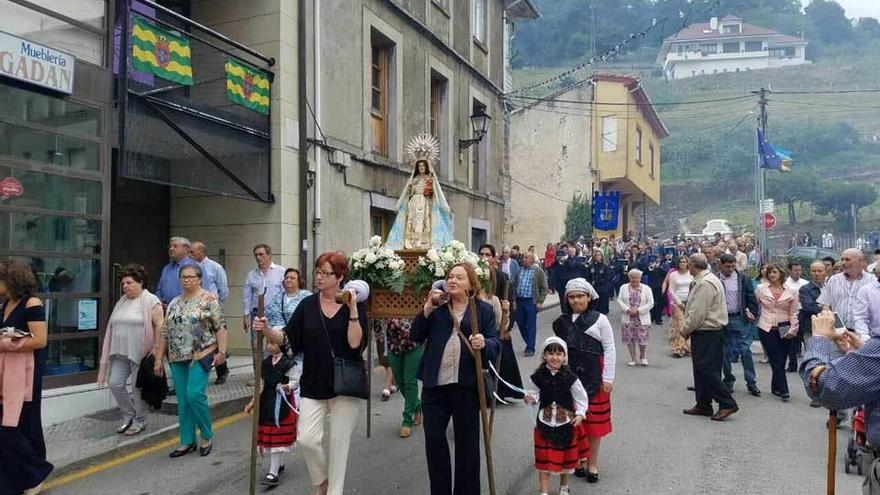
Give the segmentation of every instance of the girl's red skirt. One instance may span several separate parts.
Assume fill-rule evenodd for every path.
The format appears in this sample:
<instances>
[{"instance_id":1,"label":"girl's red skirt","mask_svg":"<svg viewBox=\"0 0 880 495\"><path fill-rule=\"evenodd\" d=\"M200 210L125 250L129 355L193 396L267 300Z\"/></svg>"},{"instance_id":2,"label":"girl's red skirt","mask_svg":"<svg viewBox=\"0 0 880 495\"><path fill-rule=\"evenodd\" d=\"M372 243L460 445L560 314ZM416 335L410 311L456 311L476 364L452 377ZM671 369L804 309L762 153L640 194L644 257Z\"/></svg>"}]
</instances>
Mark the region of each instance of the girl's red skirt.
<instances>
[{"instance_id":1,"label":"girl's red skirt","mask_svg":"<svg viewBox=\"0 0 880 495\"><path fill-rule=\"evenodd\" d=\"M575 433L570 444L565 447L556 447L549 443L536 427L534 431L535 461L535 468L540 471L564 473L571 473L578 467L579 461L587 459L589 455L589 442L586 436L586 432L583 421L580 426L575 429Z\"/></svg>"},{"instance_id":2,"label":"girl's red skirt","mask_svg":"<svg viewBox=\"0 0 880 495\"><path fill-rule=\"evenodd\" d=\"M279 420L279 426L275 426L274 417L271 424L266 424L260 423L258 429L258 446L262 449L288 448L293 445L297 437L297 424L298 416L292 408L287 416ZM292 393L287 399L296 407Z\"/></svg>"},{"instance_id":3,"label":"girl's red skirt","mask_svg":"<svg viewBox=\"0 0 880 495\"><path fill-rule=\"evenodd\" d=\"M603 437L612 432L611 415L611 398L610 394L603 391L600 386L599 391L593 396L589 398L588 413L585 420L582 424L585 425L586 435L593 437ZM600 368L604 371L604 356L599 356Z\"/></svg>"}]
</instances>

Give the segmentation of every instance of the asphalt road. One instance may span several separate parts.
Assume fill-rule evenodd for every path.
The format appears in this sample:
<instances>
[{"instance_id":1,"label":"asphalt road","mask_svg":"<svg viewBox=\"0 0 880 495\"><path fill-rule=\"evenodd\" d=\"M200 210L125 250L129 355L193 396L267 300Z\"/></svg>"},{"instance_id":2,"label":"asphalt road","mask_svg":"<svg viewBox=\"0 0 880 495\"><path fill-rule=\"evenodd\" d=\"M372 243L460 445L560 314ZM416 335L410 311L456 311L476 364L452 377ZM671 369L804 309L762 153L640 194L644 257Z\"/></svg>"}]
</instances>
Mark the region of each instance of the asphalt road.
<instances>
[{"instance_id":1,"label":"asphalt road","mask_svg":"<svg viewBox=\"0 0 880 495\"><path fill-rule=\"evenodd\" d=\"M664 350L665 328L654 326L648 356L650 367L626 367L626 350L618 344L618 364L612 411L614 431L602 444L601 482L590 486L580 479L572 480L572 493L636 494L738 494L825 493L826 410L807 407L809 402L796 375L788 374L792 400L786 404L769 394L770 369L767 364L758 364L759 385L766 393L759 399L746 394L743 381L737 381L735 396L741 411L723 423L682 415L682 409L693 405L693 394L684 388L692 382L690 359L673 359ZM216 431L214 452L204 459L193 454L177 460L168 459L166 451L155 452L48 491L53 495L247 494L250 421L242 419ZM396 393L389 402L373 401L373 437L366 440L364 421L353 439L345 492L350 494L429 493L421 429L417 428L410 440L397 437L402 398ZM524 406L503 406L497 412L493 445L497 494L522 495L537 493L537 476L533 467L531 420ZM267 491L289 495L310 495L313 491L300 453L291 453L280 486ZM844 474L841 458L849 428L838 429L837 494L860 493L861 476ZM558 314L558 308L539 314L539 341L551 334L550 323ZM520 359L522 375L528 375L537 364L536 358ZM620 319L614 312L610 318L616 328ZM521 352L523 345L517 335L514 346ZM489 493L484 474L483 493Z\"/></svg>"}]
</instances>

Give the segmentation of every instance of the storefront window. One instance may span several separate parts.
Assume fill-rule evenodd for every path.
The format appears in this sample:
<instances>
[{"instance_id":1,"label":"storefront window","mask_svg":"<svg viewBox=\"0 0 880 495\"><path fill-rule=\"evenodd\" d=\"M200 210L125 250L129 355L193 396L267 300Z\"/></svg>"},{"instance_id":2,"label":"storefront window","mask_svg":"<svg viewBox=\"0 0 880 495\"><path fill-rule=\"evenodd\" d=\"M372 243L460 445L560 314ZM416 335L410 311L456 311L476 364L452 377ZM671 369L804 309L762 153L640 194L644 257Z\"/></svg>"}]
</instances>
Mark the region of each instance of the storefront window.
<instances>
[{"instance_id":1,"label":"storefront window","mask_svg":"<svg viewBox=\"0 0 880 495\"><path fill-rule=\"evenodd\" d=\"M102 205L101 188L101 182L67 177L39 172L0 166L0 181L8 177L14 177L22 186L22 193L18 196L12 196L0 202L0 206L7 205L47 209L88 214L100 214Z\"/></svg>"},{"instance_id":2,"label":"storefront window","mask_svg":"<svg viewBox=\"0 0 880 495\"><path fill-rule=\"evenodd\" d=\"M7 212L0 210L0 249L8 250L37 251L45 251L63 253L101 254L101 221L59 216L38 215L33 213Z\"/></svg>"},{"instance_id":3,"label":"storefront window","mask_svg":"<svg viewBox=\"0 0 880 495\"><path fill-rule=\"evenodd\" d=\"M70 24L58 18L41 13L7 0L0 0L0 30L74 55L79 59L101 66L104 60L104 44L102 35ZM40 4L69 17L104 31L104 2L96 0L67 0L63 2L47 0L33 2Z\"/></svg>"},{"instance_id":4,"label":"storefront window","mask_svg":"<svg viewBox=\"0 0 880 495\"><path fill-rule=\"evenodd\" d=\"M67 258L10 256L12 259L30 266L36 275L38 284L38 293L96 293L100 291L100 259Z\"/></svg>"},{"instance_id":5,"label":"storefront window","mask_svg":"<svg viewBox=\"0 0 880 495\"><path fill-rule=\"evenodd\" d=\"M6 156L17 159L40 162L77 169L92 170L100 170L99 146L97 142L87 141L36 130L16 125L0 122L0 156Z\"/></svg>"},{"instance_id":6,"label":"storefront window","mask_svg":"<svg viewBox=\"0 0 880 495\"><path fill-rule=\"evenodd\" d=\"M90 138L100 138L101 130L100 110L73 102L66 98L52 96L9 85L1 85L0 90L0 121L23 126L55 130L62 133Z\"/></svg>"},{"instance_id":7,"label":"storefront window","mask_svg":"<svg viewBox=\"0 0 880 495\"><path fill-rule=\"evenodd\" d=\"M48 360L45 375L62 375L92 371L97 369L97 352L98 336L84 338L53 340L48 343Z\"/></svg>"}]
</instances>

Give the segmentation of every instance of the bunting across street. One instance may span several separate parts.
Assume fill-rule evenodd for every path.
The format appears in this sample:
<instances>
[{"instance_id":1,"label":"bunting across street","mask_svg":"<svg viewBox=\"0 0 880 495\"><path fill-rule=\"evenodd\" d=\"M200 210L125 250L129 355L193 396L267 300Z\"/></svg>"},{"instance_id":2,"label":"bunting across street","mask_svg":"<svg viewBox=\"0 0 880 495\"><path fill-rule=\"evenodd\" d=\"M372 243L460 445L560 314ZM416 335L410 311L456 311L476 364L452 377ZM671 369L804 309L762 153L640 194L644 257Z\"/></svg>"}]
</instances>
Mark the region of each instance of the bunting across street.
<instances>
[{"instance_id":1,"label":"bunting across street","mask_svg":"<svg viewBox=\"0 0 880 495\"><path fill-rule=\"evenodd\" d=\"M190 43L186 37L176 35L155 26L138 16L134 16L131 36L132 52L132 69L153 74L164 79L192 87L193 83Z\"/></svg>"},{"instance_id":2,"label":"bunting across street","mask_svg":"<svg viewBox=\"0 0 880 495\"><path fill-rule=\"evenodd\" d=\"M229 100L261 113L269 114L269 107L270 83L266 73L248 67L232 58L228 58L225 65L227 96Z\"/></svg>"}]
</instances>

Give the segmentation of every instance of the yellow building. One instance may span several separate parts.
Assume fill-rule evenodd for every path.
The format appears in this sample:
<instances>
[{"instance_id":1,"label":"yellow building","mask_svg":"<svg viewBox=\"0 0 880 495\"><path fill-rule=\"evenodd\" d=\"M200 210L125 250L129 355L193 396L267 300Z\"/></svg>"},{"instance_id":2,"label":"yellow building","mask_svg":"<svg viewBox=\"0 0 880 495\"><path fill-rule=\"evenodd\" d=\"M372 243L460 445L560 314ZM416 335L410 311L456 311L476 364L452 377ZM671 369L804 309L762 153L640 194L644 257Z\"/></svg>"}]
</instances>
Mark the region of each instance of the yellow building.
<instances>
[{"instance_id":1,"label":"yellow building","mask_svg":"<svg viewBox=\"0 0 880 495\"><path fill-rule=\"evenodd\" d=\"M660 141L668 135L668 131L657 115L652 103L637 78L631 76L596 74L590 80L593 87L590 109L590 139L591 147L589 167L594 176L594 192L619 191L621 195L618 228L612 231L594 230L594 237L620 236L627 232L638 232L642 230L642 223L636 212L644 213L644 205L658 206L660 202Z\"/></svg>"},{"instance_id":2,"label":"yellow building","mask_svg":"<svg viewBox=\"0 0 880 495\"><path fill-rule=\"evenodd\" d=\"M619 236L628 231L640 232L642 228L640 204L658 205L660 193L660 140L669 135L637 78L626 76L598 74L544 98L512 100L519 105L510 112L509 162L510 184L510 214L504 230L504 243L511 245L518 244L524 248L530 245L541 246L564 239L566 210L575 195L589 195L593 192L616 191L621 192L621 206L617 231L594 231L594 236L602 237Z\"/></svg>"}]
</instances>

